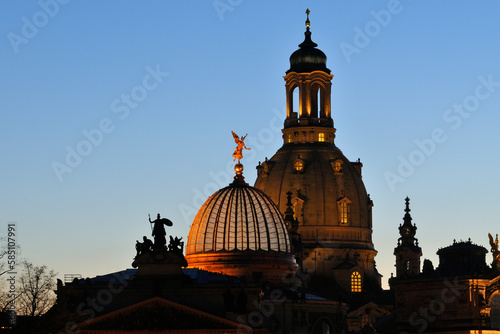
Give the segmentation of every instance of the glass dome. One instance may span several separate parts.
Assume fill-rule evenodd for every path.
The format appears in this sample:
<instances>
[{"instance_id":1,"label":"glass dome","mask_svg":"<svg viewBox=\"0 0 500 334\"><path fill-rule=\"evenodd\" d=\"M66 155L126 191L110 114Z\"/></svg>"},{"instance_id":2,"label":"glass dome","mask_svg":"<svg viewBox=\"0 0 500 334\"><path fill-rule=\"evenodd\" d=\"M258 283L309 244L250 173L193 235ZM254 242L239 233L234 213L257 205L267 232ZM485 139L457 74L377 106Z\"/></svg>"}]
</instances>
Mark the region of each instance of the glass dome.
<instances>
[{"instance_id":1,"label":"glass dome","mask_svg":"<svg viewBox=\"0 0 500 334\"><path fill-rule=\"evenodd\" d=\"M220 252L249 251L262 251L292 253L288 232L282 216L277 207L267 195L243 182L234 181L232 184L214 193L203 205L198 212L191 227L186 248L186 255L194 254Z\"/></svg>"}]
</instances>

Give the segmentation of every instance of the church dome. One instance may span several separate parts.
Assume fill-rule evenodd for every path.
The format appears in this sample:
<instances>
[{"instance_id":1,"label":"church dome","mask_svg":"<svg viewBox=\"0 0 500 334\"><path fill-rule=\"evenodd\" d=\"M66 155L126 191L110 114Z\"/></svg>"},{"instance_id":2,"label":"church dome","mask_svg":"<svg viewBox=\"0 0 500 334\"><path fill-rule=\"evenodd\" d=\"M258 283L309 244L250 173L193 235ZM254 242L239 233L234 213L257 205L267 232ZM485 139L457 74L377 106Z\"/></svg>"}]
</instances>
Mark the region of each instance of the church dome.
<instances>
[{"instance_id":1,"label":"church dome","mask_svg":"<svg viewBox=\"0 0 500 334\"><path fill-rule=\"evenodd\" d=\"M301 268L311 274L311 285L323 289L323 282L333 278L346 292L352 289L351 278L360 276L365 287L375 286L380 288L380 276L375 267L375 257L377 253L372 242L372 202L365 188L361 174L362 164L360 160L350 161L334 143L336 135L331 109L331 89L333 76L326 66L326 56L311 39L309 16L309 9L307 12L305 39L300 48L290 56L290 68L284 77L286 96L286 116L283 130L283 146L271 157L258 165L255 186L269 196L283 214L289 209L293 212L293 216L301 242L301 253L296 255ZM294 101L294 95L298 95L300 101ZM335 294L333 287L329 293ZM352 292L359 292L358 287Z\"/></svg>"},{"instance_id":2,"label":"church dome","mask_svg":"<svg viewBox=\"0 0 500 334\"><path fill-rule=\"evenodd\" d=\"M296 144L285 144L271 159L267 160L257 167L258 175L255 186L270 196L283 213L286 209L287 197L286 192L292 191L294 200L294 210L298 220L303 224L303 238L309 238L305 230L310 227L320 228L324 234L330 227L335 230L328 239L345 245L349 244L358 248L374 249L371 240L371 201L363 183L361 175L362 162L356 161L351 163L334 144L326 143L298 143ZM343 238L339 231L344 230L356 230L356 239L354 236ZM311 241L317 239L319 235L315 232L310 236Z\"/></svg>"},{"instance_id":3,"label":"church dome","mask_svg":"<svg viewBox=\"0 0 500 334\"><path fill-rule=\"evenodd\" d=\"M229 275L251 279L264 279L270 281L282 279L282 274L290 270L295 271L297 266L291 250L291 244L288 230L282 215L277 207L265 193L245 183L242 174L243 165L237 164L242 168L237 173L234 181L228 186L219 190L207 199L198 212L194 220L189 233L186 249L186 259L190 267L196 267L211 271L223 272Z\"/></svg>"}]
</instances>

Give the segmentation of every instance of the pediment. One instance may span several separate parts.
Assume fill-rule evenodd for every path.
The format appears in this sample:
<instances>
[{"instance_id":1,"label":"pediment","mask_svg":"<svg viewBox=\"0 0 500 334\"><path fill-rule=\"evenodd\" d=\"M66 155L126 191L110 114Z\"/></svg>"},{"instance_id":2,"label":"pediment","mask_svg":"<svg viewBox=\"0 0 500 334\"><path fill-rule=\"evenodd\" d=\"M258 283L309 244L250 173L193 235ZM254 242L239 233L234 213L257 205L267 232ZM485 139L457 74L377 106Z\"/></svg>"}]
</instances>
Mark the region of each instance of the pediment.
<instances>
[{"instance_id":1,"label":"pediment","mask_svg":"<svg viewBox=\"0 0 500 334\"><path fill-rule=\"evenodd\" d=\"M370 302L352 311L348 314L348 317L351 318L361 317L365 314L370 314L374 316L374 318L378 319L382 317L387 316L391 314L391 312L373 302Z\"/></svg>"},{"instance_id":2,"label":"pediment","mask_svg":"<svg viewBox=\"0 0 500 334\"><path fill-rule=\"evenodd\" d=\"M348 260L343 262L334 268L332 269L335 271L345 271L349 272L354 271L362 272L362 268L356 263L354 261L350 261Z\"/></svg>"},{"instance_id":3,"label":"pediment","mask_svg":"<svg viewBox=\"0 0 500 334\"><path fill-rule=\"evenodd\" d=\"M247 326L195 309L159 297L155 297L145 301L111 312L88 321L79 324L78 327L82 334L88 333L97 334L110 332L117 333L134 330L142 333L175 333L181 330L184 333L194 332L213 333L227 333L248 332L252 329Z\"/></svg>"}]
</instances>

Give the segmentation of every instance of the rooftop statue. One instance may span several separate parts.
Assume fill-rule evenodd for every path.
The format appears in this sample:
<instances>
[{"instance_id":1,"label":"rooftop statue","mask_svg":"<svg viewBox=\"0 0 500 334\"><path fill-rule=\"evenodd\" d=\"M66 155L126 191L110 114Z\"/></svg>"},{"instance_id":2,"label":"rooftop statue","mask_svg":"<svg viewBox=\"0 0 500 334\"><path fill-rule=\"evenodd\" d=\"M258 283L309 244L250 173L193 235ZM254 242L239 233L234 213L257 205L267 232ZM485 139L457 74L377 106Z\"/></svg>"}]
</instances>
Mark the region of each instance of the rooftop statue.
<instances>
[{"instance_id":1,"label":"rooftop statue","mask_svg":"<svg viewBox=\"0 0 500 334\"><path fill-rule=\"evenodd\" d=\"M499 244L498 233L496 236L495 240L493 240L492 234L488 233L491 248L491 252L493 257L493 266L496 266L500 271L500 257Z\"/></svg>"},{"instance_id":2,"label":"rooftop statue","mask_svg":"<svg viewBox=\"0 0 500 334\"><path fill-rule=\"evenodd\" d=\"M148 219L151 225L153 241L144 236L142 242L136 239L136 255L132 264L133 268L138 268L141 273L147 275L154 273L154 275L172 275L173 273L177 275L183 275L180 270L181 267L187 267L187 262L183 255L184 243L181 238L170 236L170 242L167 244L165 226L173 226L173 222L166 218L162 218L158 212L156 219L152 220L148 213Z\"/></svg>"},{"instance_id":3,"label":"rooftop statue","mask_svg":"<svg viewBox=\"0 0 500 334\"><path fill-rule=\"evenodd\" d=\"M169 226L173 226L173 224L171 220L165 218L161 218L159 212L157 215L157 219L153 221L152 222L151 218L149 214L149 222L154 225L153 226L152 231L152 235L154 239L154 250L159 250L166 246L166 240L165 236L166 234L165 230L164 225Z\"/></svg>"},{"instance_id":4,"label":"rooftop statue","mask_svg":"<svg viewBox=\"0 0 500 334\"><path fill-rule=\"evenodd\" d=\"M488 234L490 242L491 250L492 253L498 253L499 249L499 244L498 235L497 233L496 238L494 242L491 234L489 232Z\"/></svg>"},{"instance_id":5,"label":"rooftop statue","mask_svg":"<svg viewBox=\"0 0 500 334\"><path fill-rule=\"evenodd\" d=\"M239 164L243 156L242 153L243 148L247 150L250 150L250 148L247 148L245 145L244 141L247 135L244 136L240 138L239 137L237 134L232 131L231 131L237 146L232 156L234 157L233 161L237 159Z\"/></svg>"},{"instance_id":6,"label":"rooftop statue","mask_svg":"<svg viewBox=\"0 0 500 334\"><path fill-rule=\"evenodd\" d=\"M175 237L174 239L171 235L170 237L170 241L168 246L168 250L171 252L176 252L181 254L183 253L184 243L182 240L182 236L181 238Z\"/></svg>"},{"instance_id":7,"label":"rooftop statue","mask_svg":"<svg viewBox=\"0 0 500 334\"><path fill-rule=\"evenodd\" d=\"M145 236L143 236L143 241L142 243L137 240L136 243L136 250L137 252L136 257L142 254L144 254L152 251L153 249L153 242Z\"/></svg>"}]
</instances>

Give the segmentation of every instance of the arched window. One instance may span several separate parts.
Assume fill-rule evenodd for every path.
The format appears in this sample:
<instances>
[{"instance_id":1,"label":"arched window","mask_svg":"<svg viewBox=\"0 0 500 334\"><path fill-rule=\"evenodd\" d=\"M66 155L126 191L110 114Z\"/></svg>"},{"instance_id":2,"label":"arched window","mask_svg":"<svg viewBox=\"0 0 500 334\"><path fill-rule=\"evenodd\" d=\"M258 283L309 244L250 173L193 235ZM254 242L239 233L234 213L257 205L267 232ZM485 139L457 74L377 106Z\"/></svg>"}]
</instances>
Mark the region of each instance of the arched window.
<instances>
[{"instance_id":1,"label":"arched window","mask_svg":"<svg viewBox=\"0 0 500 334\"><path fill-rule=\"evenodd\" d=\"M351 292L362 292L362 288L361 275L359 272L355 271L351 273Z\"/></svg>"},{"instance_id":2,"label":"arched window","mask_svg":"<svg viewBox=\"0 0 500 334\"><path fill-rule=\"evenodd\" d=\"M339 223L342 224L346 224L350 223L350 213L351 207L350 205L351 201L344 197L338 201L338 213Z\"/></svg>"},{"instance_id":3,"label":"arched window","mask_svg":"<svg viewBox=\"0 0 500 334\"><path fill-rule=\"evenodd\" d=\"M291 113L290 117L293 118L297 118L299 113L300 97L299 89L297 86L293 88L291 94Z\"/></svg>"},{"instance_id":4,"label":"arched window","mask_svg":"<svg viewBox=\"0 0 500 334\"><path fill-rule=\"evenodd\" d=\"M315 119L320 118L326 118L325 103L326 89L323 83L319 81L311 83L310 90L310 106L311 108L310 113L310 117Z\"/></svg>"}]
</instances>

